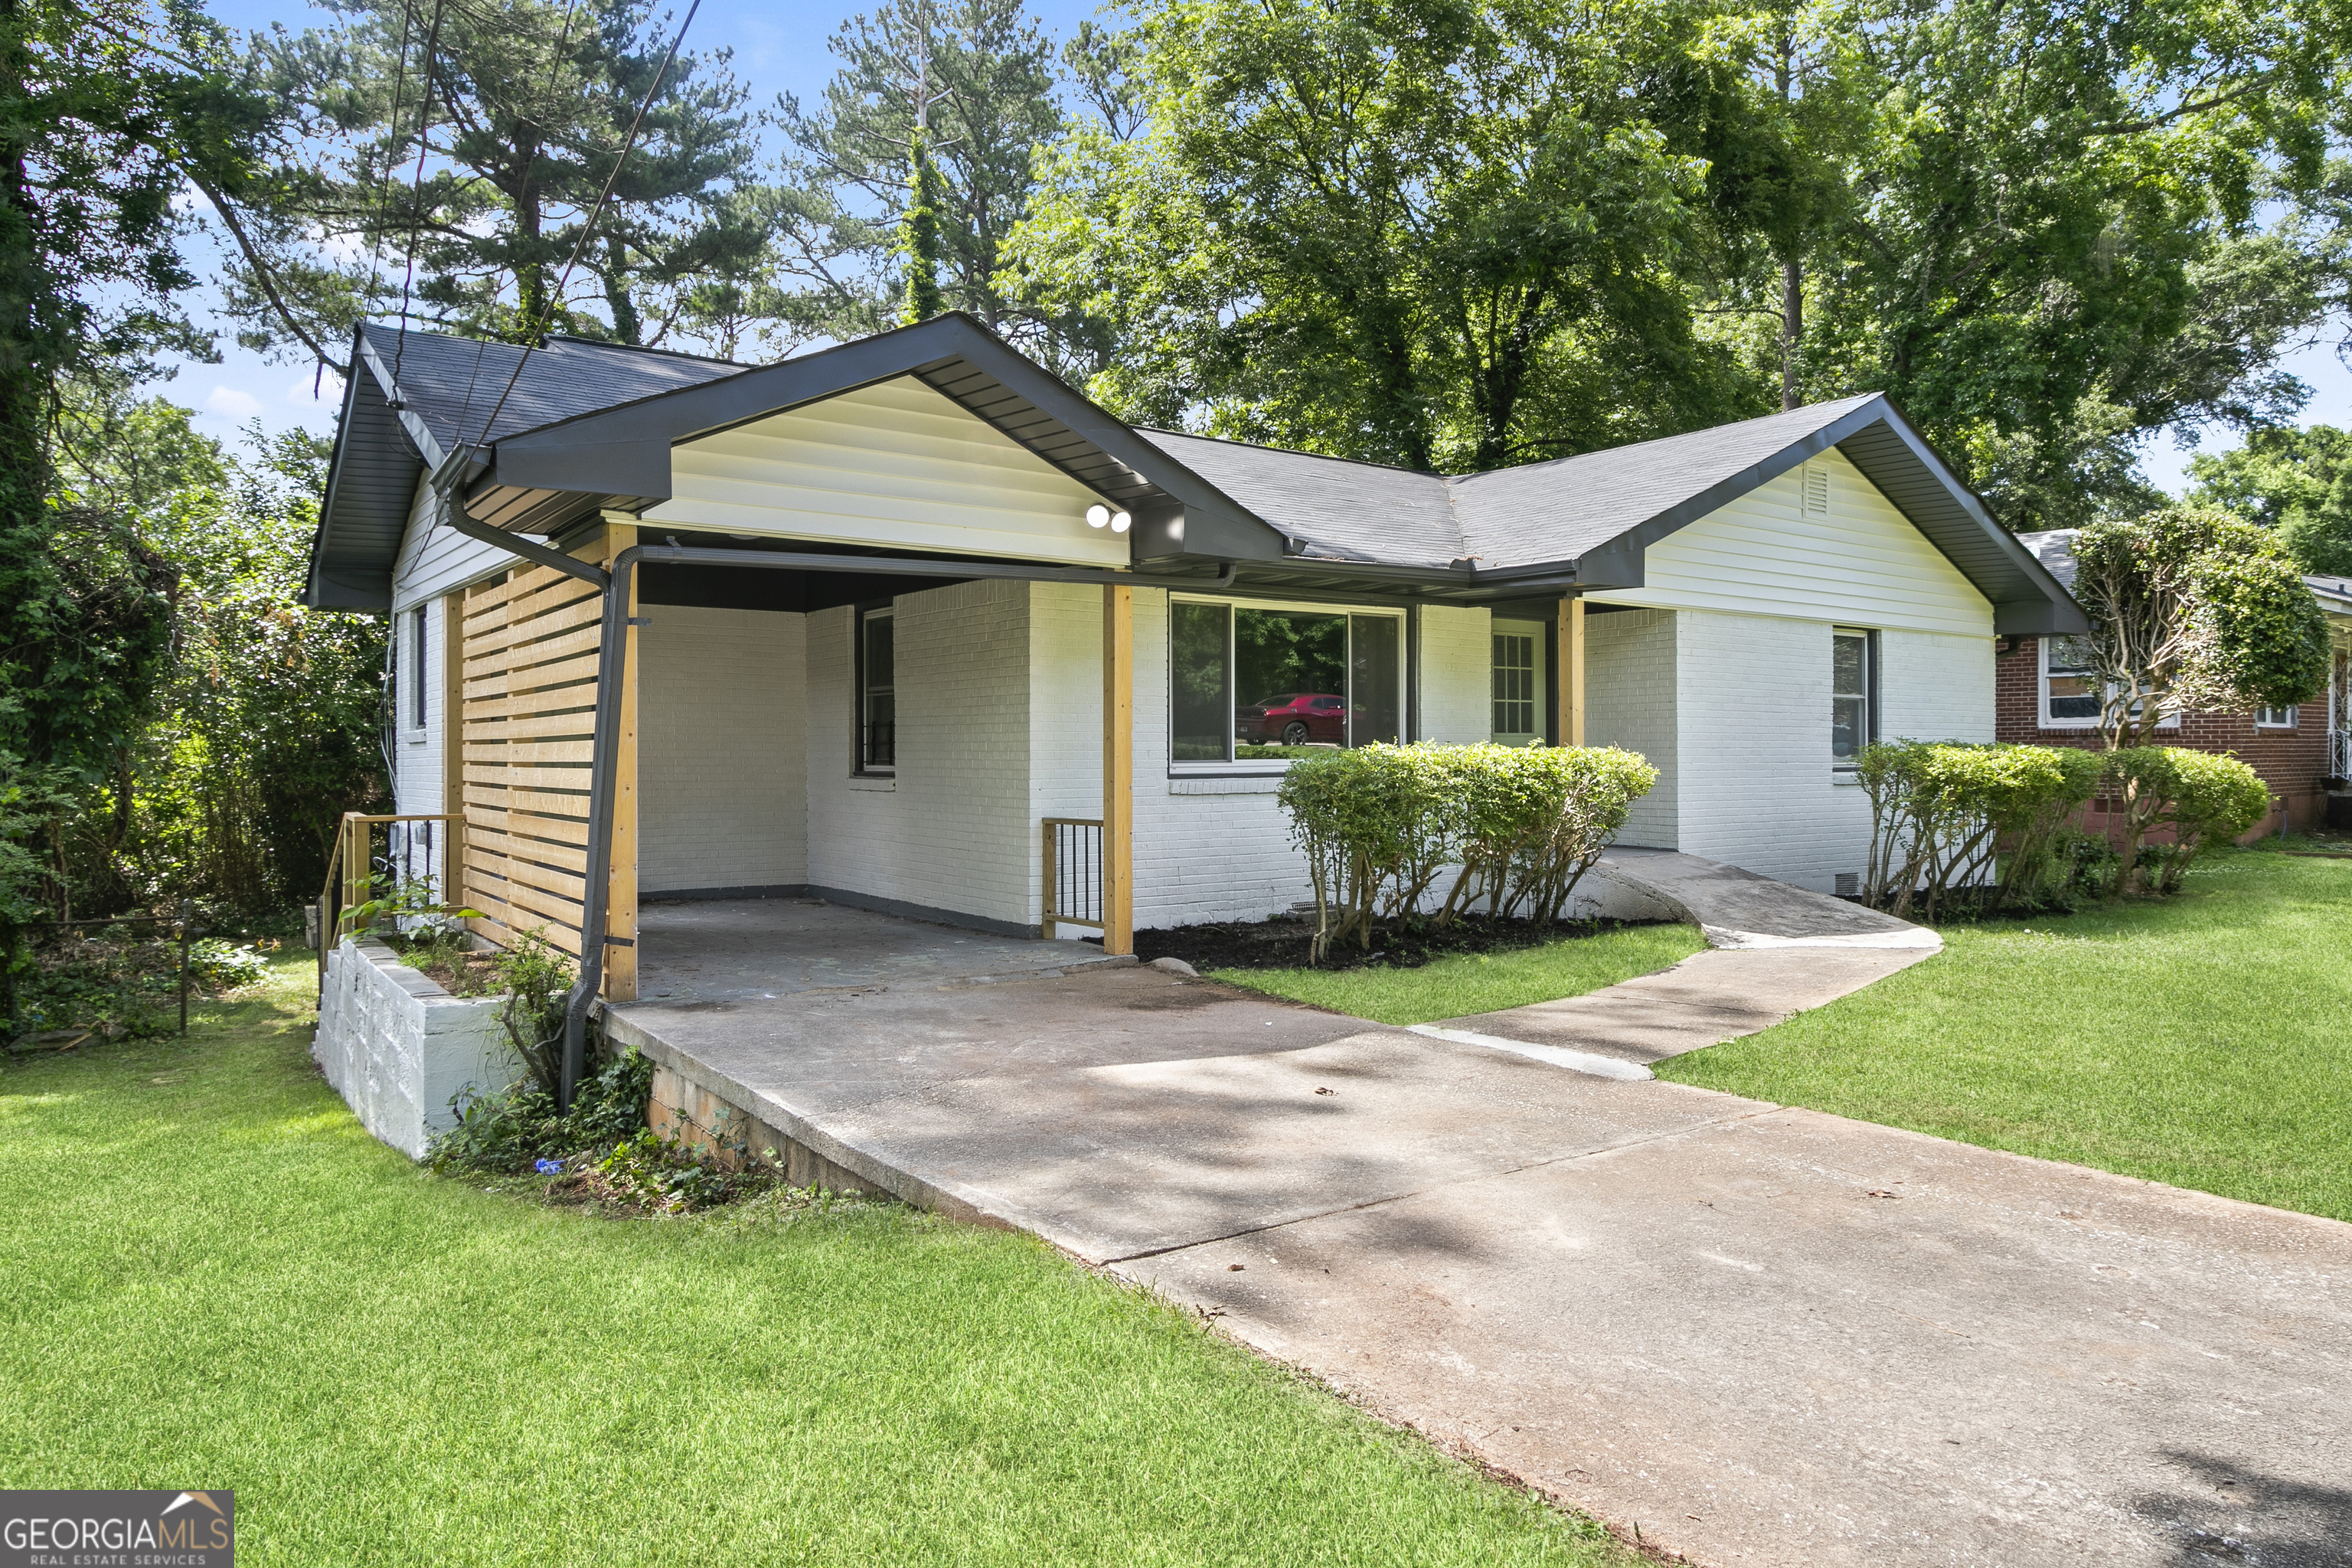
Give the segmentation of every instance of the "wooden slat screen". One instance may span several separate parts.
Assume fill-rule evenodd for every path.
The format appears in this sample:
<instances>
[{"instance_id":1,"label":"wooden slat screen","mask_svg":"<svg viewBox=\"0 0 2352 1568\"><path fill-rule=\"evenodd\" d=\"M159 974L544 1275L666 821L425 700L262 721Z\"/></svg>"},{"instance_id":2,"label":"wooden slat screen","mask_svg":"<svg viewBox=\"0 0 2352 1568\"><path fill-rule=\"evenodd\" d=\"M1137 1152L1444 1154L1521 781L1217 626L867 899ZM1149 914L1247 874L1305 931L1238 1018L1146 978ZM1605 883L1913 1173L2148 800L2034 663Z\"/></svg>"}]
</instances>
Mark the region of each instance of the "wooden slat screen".
<instances>
[{"instance_id":1,"label":"wooden slat screen","mask_svg":"<svg viewBox=\"0 0 2352 1568\"><path fill-rule=\"evenodd\" d=\"M463 602L462 776L466 825L463 901L485 913L473 929L503 947L520 931L543 926L551 944L579 956L601 609L601 596L587 583L534 565L467 590Z\"/></svg>"}]
</instances>

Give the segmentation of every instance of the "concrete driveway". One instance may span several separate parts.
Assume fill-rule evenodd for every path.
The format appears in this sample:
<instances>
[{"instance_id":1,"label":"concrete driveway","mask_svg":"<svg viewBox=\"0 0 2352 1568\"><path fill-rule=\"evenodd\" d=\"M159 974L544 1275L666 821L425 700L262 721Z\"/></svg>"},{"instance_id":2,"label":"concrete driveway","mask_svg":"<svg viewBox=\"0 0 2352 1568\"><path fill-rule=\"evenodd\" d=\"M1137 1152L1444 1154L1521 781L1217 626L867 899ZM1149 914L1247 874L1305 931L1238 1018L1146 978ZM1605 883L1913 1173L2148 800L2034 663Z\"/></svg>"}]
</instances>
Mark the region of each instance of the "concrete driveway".
<instances>
[{"instance_id":1,"label":"concrete driveway","mask_svg":"<svg viewBox=\"0 0 2352 1568\"><path fill-rule=\"evenodd\" d=\"M1084 1259L1197 1305L1232 1334L1656 1546L1716 1564L2352 1564L2352 1226L1657 1081L1592 1077L1512 1050L1387 1028L1133 965L1043 974L1033 966L986 985L921 965L792 990L687 986L614 1013L614 1032L796 1142L913 1202L1032 1230ZM1607 1007L1519 1020L1583 1045Z\"/></svg>"}]
</instances>

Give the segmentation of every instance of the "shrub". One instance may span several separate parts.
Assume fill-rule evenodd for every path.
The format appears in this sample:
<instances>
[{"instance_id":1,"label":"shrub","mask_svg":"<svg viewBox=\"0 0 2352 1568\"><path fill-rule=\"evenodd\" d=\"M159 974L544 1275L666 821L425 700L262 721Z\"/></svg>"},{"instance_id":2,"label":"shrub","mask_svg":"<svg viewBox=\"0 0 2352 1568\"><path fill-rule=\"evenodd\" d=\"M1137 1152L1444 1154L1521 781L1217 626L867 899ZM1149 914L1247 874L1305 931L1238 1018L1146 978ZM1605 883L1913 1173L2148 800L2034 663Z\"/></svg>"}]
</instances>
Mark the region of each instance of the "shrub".
<instances>
[{"instance_id":1,"label":"shrub","mask_svg":"<svg viewBox=\"0 0 2352 1568\"><path fill-rule=\"evenodd\" d=\"M436 1172L512 1173L529 1170L540 1159L607 1151L644 1129L654 1064L631 1048L607 1059L599 1070L581 1085L569 1115L558 1112L552 1092L528 1078L498 1093L462 1095L450 1102L458 1118L457 1126L431 1142L425 1160Z\"/></svg>"},{"instance_id":2,"label":"shrub","mask_svg":"<svg viewBox=\"0 0 2352 1568\"><path fill-rule=\"evenodd\" d=\"M1979 899L2000 905L2038 895L2054 869L2051 851L2067 820L2096 794L2105 765L2102 756L2073 748L1900 740L1866 746L1857 758L1857 778L1872 804L1873 834L1862 895L1867 902L1905 917L1917 902L1932 921L1961 889L1974 889ZM2004 840L2011 847L2005 867L1999 853Z\"/></svg>"},{"instance_id":3,"label":"shrub","mask_svg":"<svg viewBox=\"0 0 2352 1568\"><path fill-rule=\"evenodd\" d=\"M1622 826L1633 803L1654 784L1657 771L1636 754L1612 748L1555 748L1417 743L1404 746L1378 745L1311 756L1294 763L1278 794L1316 890L1318 919L1310 961L1320 963L1334 943L1351 938L1368 948L1373 926L1413 913L1449 865L1460 869L1435 918L1444 923L1484 900L1491 914L1522 910L1538 922L1557 921L1578 881Z\"/></svg>"},{"instance_id":4,"label":"shrub","mask_svg":"<svg viewBox=\"0 0 2352 1568\"><path fill-rule=\"evenodd\" d=\"M571 959L546 942L544 925L517 933L514 943L499 954L493 967L507 995L498 1016L513 1048L537 1087L551 1098L559 1092L564 1004L573 977Z\"/></svg>"},{"instance_id":5,"label":"shrub","mask_svg":"<svg viewBox=\"0 0 2352 1568\"><path fill-rule=\"evenodd\" d=\"M268 973L268 962L257 947L239 946L223 940L207 938L192 942L187 957L191 979L222 990L235 989L260 981Z\"/></svg>"},{"instance_id":6,"label":"shrub","mask_svg":"<svg viewBox=\"0 0 2352 1568\"><path fill-rule=\"evenodd\" d=\"M2251 829L2272 807L2268 790L2253 769L2236 757L2171 747L2134 747L2110 753L2113 785L2121 795L2126 824L2122 862L2133 890L2169 893L2178 889L2189 866L2210 843L2231 841ZM2148 834L2169 827L2175 839L2171 846L2144 846Z\"/></svg>"}]
</instances>

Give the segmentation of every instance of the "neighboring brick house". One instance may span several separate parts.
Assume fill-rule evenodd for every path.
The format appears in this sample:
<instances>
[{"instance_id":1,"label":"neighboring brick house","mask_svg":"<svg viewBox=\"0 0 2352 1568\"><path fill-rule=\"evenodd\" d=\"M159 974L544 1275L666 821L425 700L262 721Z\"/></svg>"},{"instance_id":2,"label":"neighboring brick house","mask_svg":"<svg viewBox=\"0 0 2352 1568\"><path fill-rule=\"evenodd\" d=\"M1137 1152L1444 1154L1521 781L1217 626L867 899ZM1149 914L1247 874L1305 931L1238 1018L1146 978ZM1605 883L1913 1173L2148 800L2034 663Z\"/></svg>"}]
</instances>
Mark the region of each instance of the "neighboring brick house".
<instances>
[{"instance_id":1,"label":"neighboring brick house","mask_svg":"<svg viewBox=\"0 0 2352 1568\"><path fill-rule=\"evenodd\" d=\"M2334 654L2331 687L2310 703L2253 714L2198 713L2187 715L2159 731L2162 742L2238 756L2256 770L2298 830L2326 822L2331 793L2341 802L2335 808L2339 826L2352 800L2347 779L2347 679L2352 679L2352 579L2305 577L2330 622ZM2070 657L2069 639L2019 636L1996 639L1997 736L2003 742L2099 747L2095 696ZM2074 530L2061 530L2020 536L2058 579L2072 588ZM2275 831L2281 824L2276 807L2254 833Z\"/></svg>"}]
</instances>

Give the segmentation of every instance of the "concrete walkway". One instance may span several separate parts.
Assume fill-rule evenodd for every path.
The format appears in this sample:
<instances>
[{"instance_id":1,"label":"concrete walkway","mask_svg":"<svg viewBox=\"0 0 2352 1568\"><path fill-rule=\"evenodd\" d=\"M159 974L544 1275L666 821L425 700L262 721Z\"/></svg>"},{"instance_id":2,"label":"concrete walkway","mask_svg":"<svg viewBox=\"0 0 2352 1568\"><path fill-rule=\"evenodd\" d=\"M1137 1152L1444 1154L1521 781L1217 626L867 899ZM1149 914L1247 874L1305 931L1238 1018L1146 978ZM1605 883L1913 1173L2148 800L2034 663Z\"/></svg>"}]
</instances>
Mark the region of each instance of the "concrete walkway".
<instances>
[{"instance_id":1,"label":"concrete walkway","mask_svg":"<svg viewBox=\"0 0 2352 1568\"><path fill-rule=\"evenodd\" d=\"M839 1165L919 1204L1034 1231L1077 1256L1198 1306L1239 1338L1654 1544L1721 1565L2351 1563L2352 1227L1675 1085L1563 1071L1526 1053L1392 1029L1130 965L971 985L942 959L908 973L792 993L740 984L615 1009L613 1032ZM1915 940L1835 900L1784 900L1705 867L1649 861L1646 882L1717 930L1771 940L1700 957L1805 952L1832 966L1789 980L1782 1001L1858 980L1844 960L1925 956L1923 947L1785 949L1804 939ZM1591 1016L1571 1026L1586 1053L1614 1037ZM1722 1027L1721 1012L1688 1021L1685 1037ZM1627 1062L1657 1042L1619 1039Z\"/></svg>"},{"instance_id":2,"label":"concrete walkway","mask_svg":"<svg viewBox=\"0 0 2352 1568\"><path fill-rule=\"evenodd\" d=\"M1541 1048L1528 1054L1561 1066L1615 1076L1610 1063L1645 1064L1760 1030L1882 979L1942 950L1935 932L1888 915L1699 858L1664 851L1621 848L1608 851L1590 876L1602 902L1698 924L1710 948L1664 971L1577 997L1442 1021L1418 1032L1505 1049Z\"/></svg>"}]
</instances>

